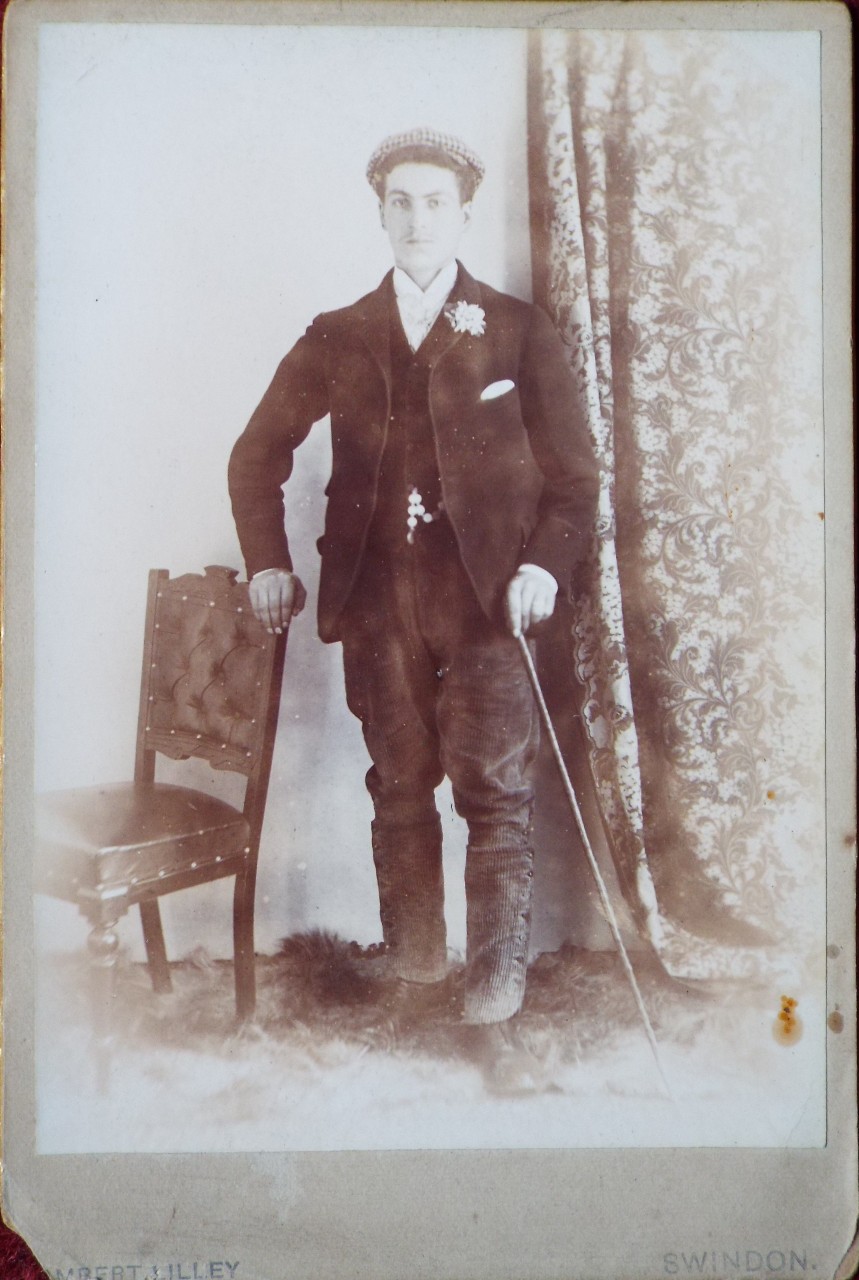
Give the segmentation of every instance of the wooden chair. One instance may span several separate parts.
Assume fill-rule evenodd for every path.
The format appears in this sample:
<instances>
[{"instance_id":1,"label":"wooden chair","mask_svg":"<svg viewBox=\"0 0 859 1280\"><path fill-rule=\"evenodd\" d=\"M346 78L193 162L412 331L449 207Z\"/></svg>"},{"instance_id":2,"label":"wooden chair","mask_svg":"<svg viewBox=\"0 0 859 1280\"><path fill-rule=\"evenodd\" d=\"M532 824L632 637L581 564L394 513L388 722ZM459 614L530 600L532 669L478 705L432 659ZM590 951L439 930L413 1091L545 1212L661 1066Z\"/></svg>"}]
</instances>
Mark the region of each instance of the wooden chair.
<instances>
[{"instance_id":1,"label":"wooden chair","mask_svg":"<svg viewBox=\"0 0 859 1280\"><path fill-rule=\"evenodd\" d=\"M159 896L228 876L235 876L233 919L236 1008L240 1022L249 1018L255 1009L254 902L258 851L277 724L286 636L271 636L257 621L250 607L247 584L237 582L235 570L209 566L203 575L189 574L172 580L164 569L150 572L134 776L133 782L52 793L37 798L36 890L76 904L92 926L88 942L92 962L97 1036L104 1051L108 1049L118 941L116 923L131 908L139 905L151 978L156 992L169 991L171 982L158 903ZM246 777L242 811L204 791L155 782L156 753L177 759L202 758L215 770L235 771ZM100 1056L102 1084L106 1078L106 1052Z\"/></svg>"}]
</instances>

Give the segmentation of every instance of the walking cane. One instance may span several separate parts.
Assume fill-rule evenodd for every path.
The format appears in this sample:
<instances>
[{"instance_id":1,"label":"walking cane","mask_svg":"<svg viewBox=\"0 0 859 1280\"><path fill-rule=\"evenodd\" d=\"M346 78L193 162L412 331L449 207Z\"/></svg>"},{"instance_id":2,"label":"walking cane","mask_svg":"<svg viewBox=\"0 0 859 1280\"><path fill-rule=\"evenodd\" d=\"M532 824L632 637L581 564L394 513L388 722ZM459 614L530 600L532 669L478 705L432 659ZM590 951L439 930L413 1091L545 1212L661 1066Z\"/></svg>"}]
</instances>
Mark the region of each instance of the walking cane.
<instances>
[{"instance_id":1,"label":"walking cane","mask_svg":"<svg viewBox=\"0 0 859 1280\"><path fill-rule=\"evenodd\" d=\"M597 887L604 913L616 945L642 1020L658 1071L669 1097L674 1098L660 1061L656 1039L627 951L622 939L618 922L608 895L607 887L596 860L584 823L580 808L559 744L527 642L521 632L516 636L543 722L551 742L553 753L586 855Z\"/></svg>"}]
</instances>

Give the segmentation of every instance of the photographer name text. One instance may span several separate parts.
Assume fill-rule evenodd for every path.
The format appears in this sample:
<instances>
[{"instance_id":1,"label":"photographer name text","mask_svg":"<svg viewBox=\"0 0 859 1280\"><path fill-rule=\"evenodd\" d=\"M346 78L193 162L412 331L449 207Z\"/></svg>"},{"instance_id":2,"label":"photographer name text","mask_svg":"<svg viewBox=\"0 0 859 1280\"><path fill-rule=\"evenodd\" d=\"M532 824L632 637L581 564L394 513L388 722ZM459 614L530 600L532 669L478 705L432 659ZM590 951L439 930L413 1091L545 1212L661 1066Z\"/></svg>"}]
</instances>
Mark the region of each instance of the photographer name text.
<instances>
[{"instance_id":1,"label":"photographer name text","mask_svg":"<svg viewBox=\"0 0 859 1280\"><path fill-rule=\"evenodd\" d=\"M198 1261L188 1263L171 1262L159 1264L145 1263L102 1264L94 1266L78 1266L67 1268L54 1268L53 1275L54 1280L240 1280L238 1275L239 1263L224 1261Z\"/></svg>"}]
</instances>

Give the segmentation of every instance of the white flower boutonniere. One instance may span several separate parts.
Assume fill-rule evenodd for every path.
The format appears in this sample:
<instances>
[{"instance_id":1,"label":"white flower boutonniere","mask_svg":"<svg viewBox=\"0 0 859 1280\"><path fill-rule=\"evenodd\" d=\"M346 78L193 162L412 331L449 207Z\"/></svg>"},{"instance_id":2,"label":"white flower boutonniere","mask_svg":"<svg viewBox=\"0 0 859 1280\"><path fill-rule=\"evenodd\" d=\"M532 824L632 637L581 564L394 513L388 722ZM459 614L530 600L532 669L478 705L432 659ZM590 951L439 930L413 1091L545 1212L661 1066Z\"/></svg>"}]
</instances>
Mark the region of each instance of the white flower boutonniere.
<instances>
[{"instance_id":1,"label":"white flower boutonniere","mask_svg":"<svg viewBox=\"0 0 859 1280\"><path fill-rule=\"evenodd\" d=\"M481 307L475 304L469 304L464 301L459 301L445 313L455 332L462 333L468 333L474 336L482 336L485 332L485 312Z\"/></svg>"}]
</instances>

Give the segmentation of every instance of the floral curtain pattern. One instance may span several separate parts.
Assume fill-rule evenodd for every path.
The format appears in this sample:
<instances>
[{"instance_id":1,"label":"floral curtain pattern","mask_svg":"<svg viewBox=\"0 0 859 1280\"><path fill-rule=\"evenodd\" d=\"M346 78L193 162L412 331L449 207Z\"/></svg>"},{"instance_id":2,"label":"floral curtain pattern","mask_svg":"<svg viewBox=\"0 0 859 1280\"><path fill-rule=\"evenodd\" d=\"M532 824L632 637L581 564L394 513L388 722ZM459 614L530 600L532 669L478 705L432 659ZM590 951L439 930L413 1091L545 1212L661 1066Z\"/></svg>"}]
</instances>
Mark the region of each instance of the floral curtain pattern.
<instances>
[{"instance_id":1,"label":"floral curtain pattern","mask_svg":"<svg viewBox=\"0 0 859 1280\"><path fill-rule=\"evenodd\" d=\"M530 91L531 179L535 298L550 312L569 351L603 473L588 592L577 602L573 642L593 775L621 884L638 924L672 973L691 977L746 976L772 969L788 936L792 955L810 956L822 935L822 515L822 433L815 303L815 161L800 102L749 46L718 34L547 31L533 35Z\"/></svg>"}]
</instances>

